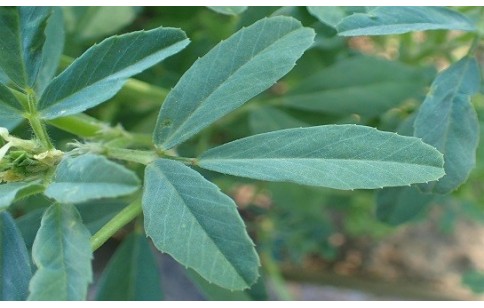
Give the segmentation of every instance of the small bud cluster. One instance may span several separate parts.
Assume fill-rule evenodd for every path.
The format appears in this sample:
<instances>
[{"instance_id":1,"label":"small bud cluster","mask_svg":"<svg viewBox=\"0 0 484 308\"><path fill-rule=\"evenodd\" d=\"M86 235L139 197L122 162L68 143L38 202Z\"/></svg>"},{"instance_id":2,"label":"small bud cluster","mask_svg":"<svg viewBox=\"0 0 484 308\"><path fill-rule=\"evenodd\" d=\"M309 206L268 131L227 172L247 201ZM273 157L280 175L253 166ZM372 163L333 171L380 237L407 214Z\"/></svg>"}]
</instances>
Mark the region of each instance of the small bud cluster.
<instances>
[{"instance_id":1,"label":"small bud cluster","mask_svg":"<svg viewBox=\"0 0 484 308\"><path fill-rule=\"evenodd\" d=\"M42 151L40 145L35 141L22 139L11 136L6 128L0 127L0 144L4 144L0 148L0 182L14 182L37 178L42 175L50 168L58 164L64 153L61 151L54 149L46 151Z\"/></svg>"}]
</instances>

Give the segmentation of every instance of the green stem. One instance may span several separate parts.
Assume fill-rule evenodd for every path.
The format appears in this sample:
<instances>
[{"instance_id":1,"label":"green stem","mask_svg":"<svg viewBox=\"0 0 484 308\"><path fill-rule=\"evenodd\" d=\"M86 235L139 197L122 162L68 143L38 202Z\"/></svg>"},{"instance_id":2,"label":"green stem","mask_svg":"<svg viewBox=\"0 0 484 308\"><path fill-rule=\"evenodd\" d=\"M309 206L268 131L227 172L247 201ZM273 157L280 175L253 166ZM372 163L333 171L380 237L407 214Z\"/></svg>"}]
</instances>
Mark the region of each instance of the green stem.
<instances>
[{"instance_id":1,"label":"green stem","mask_svg":"<svg viewBox=\"0 0 484 308\"><path fill-rule=\"evenodd\" d=\"M9 88L14 95L20 103L23 109L28 112L30 109L29 104L27 99L27 95L23 92L15 88Z\"/></svg>"},{"instance_id":2,"label":"green stem","mask_svg":"<svg viewBox=\"0 0 484 308\"><path fill-rule=\"evenodd\" d=\"M54 177L55 172L55 168L51 168L49 169L48 169L42 180L42 184L46 187L51 183ZM44 187L43 189L45 189Z\"/></svg>"},{"instance_id":3,"label":"green stem","mask_svg":"<svg viewBox=\"0 0 484 308\"><path fill-rule=\"evenodd\" d=\"M94 137L107 127L106 124L96 119L84 114L80 114L78 115L70 116L53 119L47 121L47 123L58 128L62 130L83 138Z\"/></svg>"},{"instance_id":4,"label":"green stem","mask_svg":"<svg viewBox=\"0 0 484 308\"><path fill-rule=\"evenodd\" d=\"M93 251L97 250L100 247L110 238L117 232L126 225L142 213L141 197L136 199L136 200L126 207L120 212L115 216L107 223L97 232L91 237L91 246Z\"/></svg>"},{"instance_id":5,"label":"green stem","mask_svg":"<svg viewBox=\"0 0 484 308\"><path fill-rule=\"evenodd\" d=\"M197 159L193 158L180 157L180 156L169 155L165 153L159 153L160 158L164 158L179 161L185 164L190 165L197 165Z\"/></svg>"},{"instance_id":6,"label":"green stem","mask_svg":"<svg viewBox=\"0 0 484 308\"><path fill-rule=\"evenodd\" d=\"M31 90L28 89L27 96L27 102L28 112L26 116L34 133L39 140L44 149L49 150L54 148L51 142L45 127L44 123L42 123L38 114L37 109L35 97L35 93Z\"/></svg>"},{"instance_id":7,"label":"green stem","mask_svg":"<svg viewBox=\"0 0 484 308\"><path fill-rule=\"evenodd\" d=\"M51 142L47 132L45 126L41 121L37 115L38 114L31 114L28 116L28 120L33 131L36 136L39 140L42 146L47 150L53 149L54 147Z\"/></svg>"},{"instance_id":8,"label":"green stem","mask_svg":"<svg viewBox=\"0 0 484 308\"><path fill-rule=\"evenodd\" d=\"M76 115L53 119L48 121L48 124L75 135L83 138L104 137L108 137L111 139L118 137L123 139L127 145L135 145L151 147L153 146L152 140L152 136L148 134L134 133L129 133L121 127L112 127L105 123L85 114Z\"/></svg>"},{"instance_id":9,"label":"green stem","mask_svg":"<svg viewBox=\"0 0 484 308\"><path fill-rule=\"evenodd\" d=\"M143 99L155 104L157 106L161 106L169 92L169 90L160 87L154 86L148 83L135 79L128 79L128 80L123 87L119 93L120 96L127 100L136 100Z\"/></svg>"},{"instance_id":10,"label":"green stem","mask_svg":"<svg viewBox=\"0 0 484 308\"><path fill-rule=\"evenodd\" d=\"M197 165L197 160L194 158L189 158L170 155L164 152L159 152L147 150L137 150L114 147L104 146L102 148L102 154L108 157L121 160L138 163L145 165L147 165L159 158L162 158L174 160L182 162L188 165Z\"/></svg>"},{"instance_id":11,"label":"green stem","mask_svg":"<svg viewBox=\"0 0 484 308\"><path fill-rule=\"evenodd\" d=\"M110 147L103 147L103 154L111 158L138 163L145 165L147 165L157 159L158 155L154 151L150 151L136 150L120 148Z\"/></svg>"}]
</instances>

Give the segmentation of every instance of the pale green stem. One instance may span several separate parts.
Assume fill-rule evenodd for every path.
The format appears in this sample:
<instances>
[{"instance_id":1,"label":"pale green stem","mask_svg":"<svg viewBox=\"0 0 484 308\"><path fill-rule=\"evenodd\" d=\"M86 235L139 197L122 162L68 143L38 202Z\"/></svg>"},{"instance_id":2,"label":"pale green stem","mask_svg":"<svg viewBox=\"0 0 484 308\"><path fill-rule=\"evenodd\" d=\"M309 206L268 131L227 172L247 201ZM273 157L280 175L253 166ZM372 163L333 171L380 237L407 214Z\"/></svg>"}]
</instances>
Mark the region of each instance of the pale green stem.
<instances>
[{"instance_id":1,"label":"pale green stem","mask_svg":"<svg viewBox=\"0 0 484 308\"><path fill-rule=\"evenodd\" d=\"M133 133L129 133L120 127L111 127L107 124L85 114L76 115L58 118L48 121L48 124L75 135L84 138L97 137L101 137L105 134L108 135L112 134L121 136L129 145L137 145L151 147L153 146L151 135L147 134Z\"/></svg>"},{"instance_id":2,"label":"pale green stem","mask_svg":"<svg viewBox=\"0 0 484 308\"><path fill-rule=\"evenodd\" d=\"M36 136L39 140L43 147L47 150L53 149L54 147L51 142L47 132L45 126L41 121L36 114L35 114L28 116L28 120L33 131Z\"/></svg>"},{"instance_id":3,"label":"pale green stem","mask_svg":"<svg viewBox=\"0 0 484 308\"><path fill-rule=\"evenodd\" d=\"M97 232L91 237L91 246L93 251L97 250L101 246L122 228L142 213L141 197L137 199L126 207L120 212L115 216L107 223Z\"/></svg>"},{"instance_id":4,"label":"pale green stem","mask_svg":"<svg viewBox=\"0 0 484 308\"><path fill-rule=\"evenodd\" d=\"M189 158L170 155L165 152L158 152L147 150L136 150L104 146L102 149L100 154L102 154L108 157L121 160L138 163L145 165L147 165L159 158L163 158L168 159L179 161L185 164L190 165L197 165L197 160L194 158Z\"/></svg>"},{"instance_id":5,"label":"pale green stem","mask_svg":"<svg viewBox=\"0 0 484 308\"><path fill-rule=\"evenodd\" d=\"M78 114L78 115L56 118L57 119L48 120L47 123L60 129L80 137L86 138L89 137L93 137L97 135L104 129L108 126L104 123L96 119L84 114Z\"/></svg>"},{"instance_id":6,"label":"pale green stem","mask_svg":"<svg viewBox=\"0 0 484 308\"><path fill-rule=\"evenodd\" d=\"M27 94L27 101L29 112L27 115L27 118L34 133L39 140L42 146L47 150L53 149L54 147L51 142L44 124L41 120L38 114L37 109L36 103L33 92L29 91Z\"/></svg>"},{"instance_id":7,"label":"pale green stem","mask_svg":"<svg viewBox=\"0 0 484 308\"><path fill-rule=\"evenodd\" d=\"M157 159L158 155L154 151L150 151L136 150L120 148L108 147L103 147L103 152L101 153L111 158L138 163L145 165L147 165Z\"/></svg>"}]
</instances>

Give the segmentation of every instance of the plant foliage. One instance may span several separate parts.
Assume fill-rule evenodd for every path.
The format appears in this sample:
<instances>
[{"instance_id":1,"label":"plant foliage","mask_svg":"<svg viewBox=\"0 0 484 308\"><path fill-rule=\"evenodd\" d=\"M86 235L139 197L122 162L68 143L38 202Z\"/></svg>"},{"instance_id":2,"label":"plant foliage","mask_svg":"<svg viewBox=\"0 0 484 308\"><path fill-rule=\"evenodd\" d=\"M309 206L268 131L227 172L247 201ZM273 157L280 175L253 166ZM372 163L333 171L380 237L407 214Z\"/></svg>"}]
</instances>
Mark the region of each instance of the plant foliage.
<instances>
[{"instance_id":1,"label":"plant foliage","mask_svg":"<svg viewBox=\"0 0 484 308\"><path fill-rule=\"evenodd\" d=\"M150 243L189 269L188 274L208 299L260 300L267 297L259 254L264 246L257 225L247 228L226 184L234 181L232 176L247 178L246 183L282 182L344 190L387 188L378 192L376 218L394 226L412 219L434 200L434 194L449 194L465 183L474 167L481 125L471 99L482 89L477 53L482 52L479 21L454 9L439 7L353 7L263 8L229 7L187 8L194 18L163 13L161 19L135 18L150 9L134 8L100 8L0 7L0 266L0 300L85 300L93 278L92 253L122 229L128 233L103 273L97 287L97 300L159 300L163 298L158 270ZM318 216L320 203L335 197L334 189L304 188L293 185L295 193L290 189L281 191L300 203L303 196L314 196L315 204L284 206L288 199L272 196L292 223L299 220L308 222L300 236L319 234L325 256L335 255L326 237L331 233L330 220ZM431 46L413 44L411 33L400 37L400 54L370 55L352 46L356 41L345 37L372 36L372 49L386 48L386 36L437 29L442 32L427 32ZM461 36L451 42L467 47L464 55L435 38L447 34L447 30L458 30ZM447 68L435 75L435 62L426 60L439 47L446 56ZM106 37L128 27L137 31ZM309 243L303 251L322 251ZM271 272L270 260L264 271ZM30 258L35 266L32 277Z\"/></svg>"}]
</instances>

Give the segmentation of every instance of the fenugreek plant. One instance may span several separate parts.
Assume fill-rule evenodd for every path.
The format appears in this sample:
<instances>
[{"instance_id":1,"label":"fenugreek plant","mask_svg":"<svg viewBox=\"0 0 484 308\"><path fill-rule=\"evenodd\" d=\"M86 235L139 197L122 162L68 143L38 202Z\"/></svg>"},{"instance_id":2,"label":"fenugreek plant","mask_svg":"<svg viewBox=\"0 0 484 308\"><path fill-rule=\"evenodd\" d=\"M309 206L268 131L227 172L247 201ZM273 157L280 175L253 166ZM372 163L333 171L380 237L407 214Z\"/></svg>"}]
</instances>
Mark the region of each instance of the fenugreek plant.
<instances>
[{"instance_id":1,"label":"fenugreek plant","mask_svg":"<svg viewBox=\"0 0 484 308\"><path fill-rule=\"evenodd\" d=\"M479 37L475 21L452 9L435 7L357 8L322 7L286 8L257 16L244 7L209 7L216 12L239 17L216 16L246 23L205 53L197 49L195 60L169 91L131 78L179 53L182 57L190 40L181 28L161 27L112 36L93 45L75 59L63 56L64 50L82 49L82 43L112 33L126 24L100 24L101 8L0 7L0 300L84 300L92 280L92 253L122 229L130 230L105 270L97 287L97 299L130 300L161 299L160 280L149 242L189 269L189 274L209 294L249 297L251 285L261 286L259 256L233 200L211 181L219 174L264 181L285 182L343 190L380 189L377 200L377 216L391 224L408 220L407 204L429 203L435 194L448 194L465 182L475 163L479 123L470 99L480 88L479 69L474 53L478 50ZM354 114L373 119L410 97L417 97L427 84L428 70L381 58L356 54L325 68L306 66L303 78L293 83L285 93L275 95L271 92L309 51L318 49L329 36L341 40L353 36L382 36L434 29L468 31L468 53L436 76L422 105L394 132L386 131L338 119ZM150 125L151 134L128 129L129 123L105 121L97 106L107 101L119 111L122 106ZM230 121L247 112L253 135L227 140L210 137L230 126ZM335 116L333 123L312 125L289 114L290 110ZM158 104L157 118L137 114L147 99ZM137 14L123 11L129 23ZM305 26L298 20L303 9Z\"/></svg>"}]
</instances>

